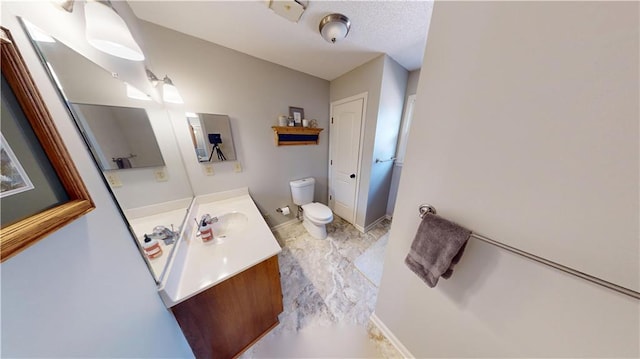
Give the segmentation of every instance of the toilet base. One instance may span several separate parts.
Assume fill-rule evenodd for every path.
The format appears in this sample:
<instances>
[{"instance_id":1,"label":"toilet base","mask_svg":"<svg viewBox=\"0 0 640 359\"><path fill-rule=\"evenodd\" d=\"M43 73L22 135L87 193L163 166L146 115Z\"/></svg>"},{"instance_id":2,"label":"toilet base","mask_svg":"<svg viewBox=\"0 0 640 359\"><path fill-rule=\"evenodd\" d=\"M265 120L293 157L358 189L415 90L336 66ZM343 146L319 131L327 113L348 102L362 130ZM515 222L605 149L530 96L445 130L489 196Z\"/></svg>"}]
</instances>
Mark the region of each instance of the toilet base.
<instances>
[{"instance_id":1,"label":"toilet base","mask_svg":"<svg viewBox=\"0 0 640 359\"><path fill-rule=\"evenodd\" d=\"M308 219L307 218L303 218L303 225L309 234L313 237L317 239L326 239L327 235L326 226L325 224L317 225L312 222Z\"/></svg>"}]
</instances>

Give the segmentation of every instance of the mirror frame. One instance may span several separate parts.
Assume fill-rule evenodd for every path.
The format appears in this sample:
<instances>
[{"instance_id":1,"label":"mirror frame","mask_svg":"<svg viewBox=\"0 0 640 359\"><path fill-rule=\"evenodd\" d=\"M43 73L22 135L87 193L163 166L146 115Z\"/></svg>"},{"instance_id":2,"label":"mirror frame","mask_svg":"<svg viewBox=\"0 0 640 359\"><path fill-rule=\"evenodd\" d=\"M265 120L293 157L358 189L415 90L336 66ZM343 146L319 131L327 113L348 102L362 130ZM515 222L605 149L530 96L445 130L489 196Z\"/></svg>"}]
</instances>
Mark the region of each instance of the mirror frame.
<instances>
[{"instance_id":1,"label":"mirror frame","mask_svg":"<svg viewBox=\"0 0 640 359\"><path fill-rule=\"evenodd\" d=\"M2 72L15 95L29 123L34 131L69 198L67 202L36 214L0 229L0 261L4 261L30 246L49 234L94 209L95 206L55 126L52 118L37 88L21 55L18 50L8 29L0 27L1 51L1 66Z\"/></svg>"}]
</instances>

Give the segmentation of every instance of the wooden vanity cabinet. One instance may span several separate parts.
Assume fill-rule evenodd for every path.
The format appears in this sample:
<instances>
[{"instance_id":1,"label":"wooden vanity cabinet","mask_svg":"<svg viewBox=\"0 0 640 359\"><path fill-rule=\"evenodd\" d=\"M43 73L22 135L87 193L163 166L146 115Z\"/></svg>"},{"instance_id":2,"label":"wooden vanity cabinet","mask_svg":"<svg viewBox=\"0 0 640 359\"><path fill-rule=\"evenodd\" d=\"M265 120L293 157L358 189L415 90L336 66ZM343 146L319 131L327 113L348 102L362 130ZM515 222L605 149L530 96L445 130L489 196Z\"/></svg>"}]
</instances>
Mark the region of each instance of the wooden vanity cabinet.
<instances>
[{"instance_id":1,"label":"wooden vanity cabinet","mask_svg":"<svg viewBox=\"0 0 640 359\"><path fill-rule=\"evenodd\" d=\"M232 358L237 356L267 333L279 323L278 316L283 310L280 276L277 255L258 264L171 308L185 336L197 358Z\"/></svg>"}]
</instances>

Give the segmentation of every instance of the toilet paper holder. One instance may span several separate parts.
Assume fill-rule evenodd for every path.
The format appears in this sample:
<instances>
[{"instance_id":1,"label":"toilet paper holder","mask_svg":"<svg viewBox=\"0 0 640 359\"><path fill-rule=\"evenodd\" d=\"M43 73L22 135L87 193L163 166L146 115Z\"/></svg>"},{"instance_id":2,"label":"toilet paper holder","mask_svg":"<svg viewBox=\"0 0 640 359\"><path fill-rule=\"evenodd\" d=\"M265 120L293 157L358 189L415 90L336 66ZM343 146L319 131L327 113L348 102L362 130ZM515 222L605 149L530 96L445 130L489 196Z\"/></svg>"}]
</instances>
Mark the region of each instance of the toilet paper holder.
<instances>
[{"instance_id":1,"label":"toilet paper holder","mask_svg":"<svg viewBox=\"0 0 640 359\"><path fill-rule=\"evenodd\" d=\"M280 213L284 215L288 215L290 214L290 210L289 206L285 206L285 207L278 208L277 207L276 212Z\"/></svg>"}]
</instances>

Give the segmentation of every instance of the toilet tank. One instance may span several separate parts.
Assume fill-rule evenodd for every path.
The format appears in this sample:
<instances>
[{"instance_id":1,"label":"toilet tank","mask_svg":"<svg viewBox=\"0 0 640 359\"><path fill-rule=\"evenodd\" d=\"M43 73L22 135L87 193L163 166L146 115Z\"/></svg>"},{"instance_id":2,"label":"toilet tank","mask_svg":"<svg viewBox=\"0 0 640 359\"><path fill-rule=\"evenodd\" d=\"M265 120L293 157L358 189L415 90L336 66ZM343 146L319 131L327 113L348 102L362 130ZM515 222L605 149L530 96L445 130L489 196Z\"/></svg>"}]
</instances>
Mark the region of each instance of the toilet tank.
<instances>
[{"instance_id":1,"label":"toilet tank","mask_svg":"<svg viewBox=\"0 0 640 359\"><path fill-rule=\"evenodd\" d=\"M290 182L291 191L293 200L295 204L301 206L313 202L314 193L315 179L310 177L311 178L307 178L293 181Z\"/></svg>"}]
</instances>

